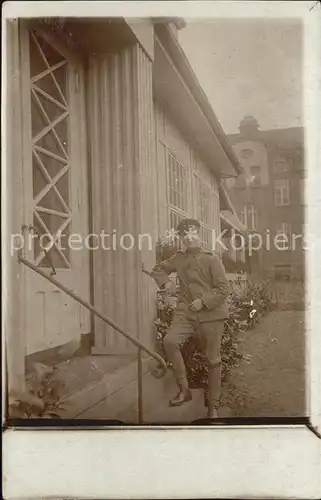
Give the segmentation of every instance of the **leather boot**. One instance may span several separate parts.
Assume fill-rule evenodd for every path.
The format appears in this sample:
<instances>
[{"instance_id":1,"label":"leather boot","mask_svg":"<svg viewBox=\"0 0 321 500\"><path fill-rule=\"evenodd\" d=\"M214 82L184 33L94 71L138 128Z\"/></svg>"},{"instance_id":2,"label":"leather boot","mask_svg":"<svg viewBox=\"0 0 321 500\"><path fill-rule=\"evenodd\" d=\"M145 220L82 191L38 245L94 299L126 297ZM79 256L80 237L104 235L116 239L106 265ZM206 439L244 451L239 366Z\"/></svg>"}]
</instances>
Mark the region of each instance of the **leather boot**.
<instances>
[{"instance_id":1,"label":"leather boot","mask_svg":"<svg viewBox=\"0 0 321 500\"><path fill-rule=\"evenodd\" d=\"M169 405L172 406L180 406L189 401L192 400L192 394L189 388L188 390L181 391L172 399L170 400Z\"/></svg>"},{"instance_id":2,"label":"leather boot","mask_svg":"<svg viewBox=\"0 0 321 500\"><path fill-rule=\"evenodd\" d=\"M204 389L204 407L207 408L208 408L209 401L208 396L208 390Z\"/></svg>"},{"instance_id":3,"label":"leather boot","mask_svg":"<svg viewBox=\"0 0 321 500\"><path fill-rule=\"evenodd\" d=\"M219 418L218 411L218 410L219 409L215 408L208 407L207 417L210 419L215 419Z\"/></svg>"}]
</instances>

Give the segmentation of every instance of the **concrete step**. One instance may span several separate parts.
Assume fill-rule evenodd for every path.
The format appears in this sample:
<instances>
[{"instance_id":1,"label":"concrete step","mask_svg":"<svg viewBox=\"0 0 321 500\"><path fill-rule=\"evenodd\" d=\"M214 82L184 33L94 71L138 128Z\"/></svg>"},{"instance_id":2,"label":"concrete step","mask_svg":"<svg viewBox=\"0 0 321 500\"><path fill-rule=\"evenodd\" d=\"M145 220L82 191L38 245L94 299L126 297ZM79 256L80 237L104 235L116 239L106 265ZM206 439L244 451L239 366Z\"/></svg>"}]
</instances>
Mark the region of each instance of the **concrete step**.
<instances>
[{"instance_id":1,"label":"concrete step","mask_svg":"<svg viewBox=\"0 0 321 500\"><path fill-rule=\"evenodd\" d=\"M123 356L91 356L76 357L63 361L55 365L56 377L64 382L64 386L61 392L63 397L67 398L77 391L81 391L83 388L93 384L99 383L106 376L111 376L119 370L125 368L130 364L135 364L135 357Z\"/></svg>"},{"instance_id":2,"label":"concrete step","mask_svg":"<svg viewBox=\"0 0 321 500\"><path fill-rule=\"evenodd\" d=\"M177 387L171 370L161 379L155 378L150 372L152 364L150 359L145 359L142 364L143 374L143 422L139 422L138 399L138 372L137 361L124 363L121 359L111 361L106 357L95 357L89 356L88 359L65 363L58 367L58 373L64 378L67 387L62 401L63 409L60 414L61 418L104 420L119 420L127 424L187 424L206 417L206 410L204 406L203 391L199 389L192 389L192 400L179 407L169 407L169 401L177 392ZM94 366L94 373L91 372Z\"/></svg>"},{"instance_id":3,"label":"concrete step","mask_svg":"<svg viewBox=\"0 0 321 500\"><path fill-rule=\"evenodd\" d=\"M116 409L120 408L123 409L124 405L131 404L133 395L137 393L137 362L128 362L124 365L120 365L112 371L108 369L99 372L99 376L93 377L85 373L77 379L77 383L67 384L69 388L66 392L61 401L63 409L60 413L61 418L75 419L76 418L101 418L108 419L115 418ZM107 405L105 410L100 417L96 417L93 408L100 403ZM149 369L149 364L146 359L143 363L143 373L148 373ZM73 376L68 372L64 374L64 380L70 380ZM106 366L108 366L108 360L105 360Z\"/></svg>"},{"instance_id":4,"label":"concrete step","mask_svg":"<svg viewBox=\"0 0 321 500\"><path fill-rule=\"evenodd\" d=\"M201 390L192 390L193 396L193 400L179 407L174 408L169 406L169 399L177 393L177 387L171 372L169 371L163 379L155 379L151 373L146 373L143 378L143 420L142 424L186 424L192 421L206 416L206 410L203 403L203 395ZM138 412L137 381L134 381L108 397L104 399L80 415L80 418L93 419L112 419L119 420L127 424L138 424Z\"/></svg>"}]
</instances>

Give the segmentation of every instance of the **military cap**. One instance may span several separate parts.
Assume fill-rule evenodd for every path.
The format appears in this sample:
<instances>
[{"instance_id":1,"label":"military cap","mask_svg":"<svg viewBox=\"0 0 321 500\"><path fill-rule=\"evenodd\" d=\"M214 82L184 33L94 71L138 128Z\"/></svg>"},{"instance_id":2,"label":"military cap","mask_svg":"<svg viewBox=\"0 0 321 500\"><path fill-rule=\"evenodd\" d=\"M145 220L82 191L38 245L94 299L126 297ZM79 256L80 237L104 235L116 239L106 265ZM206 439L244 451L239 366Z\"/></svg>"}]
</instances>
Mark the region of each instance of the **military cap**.
<instances>
[{"instance_id":1,"label":"military cap","mask_svg":"<svg viewBox=\"0 0 321 500\"><path fill-rule=\"evenodd\" d=\"M199 230L200 226L200 222L195 219L191 218L185 218L187 219L182 219L179 223L177 227L177 232L182 236L188 232L190 228L194 226L198 228Z\"/></svg>"}]
</instances>

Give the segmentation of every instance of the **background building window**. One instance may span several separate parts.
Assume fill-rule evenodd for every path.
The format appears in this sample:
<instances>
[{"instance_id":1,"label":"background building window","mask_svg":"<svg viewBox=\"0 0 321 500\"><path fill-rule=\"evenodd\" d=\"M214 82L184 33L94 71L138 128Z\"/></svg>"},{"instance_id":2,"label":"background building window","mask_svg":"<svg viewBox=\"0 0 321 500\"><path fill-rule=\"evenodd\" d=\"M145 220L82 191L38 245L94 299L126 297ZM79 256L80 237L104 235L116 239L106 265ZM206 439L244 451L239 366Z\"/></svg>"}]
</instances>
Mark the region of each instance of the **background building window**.
<instances>
[{"instance_id":1,"label":"background building window","mask_svg":"<svg viewBox=\"0 0 321 500\"><path fill-rule=\"evenodd\" d=\"M280 249L289 250L291 247L291 227L290 223L286 222L281 222L277 227L276 233L283 236L283 240L282 238L278 238L277 241L277 247Z\"/></svg>"},{"instance_id":2,"label":"background building window","mask_svg":"<svg viewBox=\"0 0 321 500\"><path fill-rule=\"evenodd\" d=\"M262 177L261 167L259 166L251 166L250 168L251 184L254 186L260 186L262 183Z\"/></svg>"},{"instance_id":3,"label":"background building window","mask_svg":"<svg viewBox=\"0 0 321 500\"><path fill-rule=\"evenodd\" d=\"M289 180L287 179L278 179L274 181L274 195L275 205L278 206L282 206L289 205L290 203L289 184Z\"/></svg>"},{"instance_id":4,"label":"background building window","mask_svg":"<svg viewBox=\"0 0 321 500\"><path fill-rule=\"evenodd\" d=\"M256 208L252 205L246 205L243 212L242 212L240 217L242 224L246 226L249 230L256 230L258 226L257 216L257 212Z\"/></svg>"},{"instance_id":5,"label":"background building window","mask_svg":"<svg viewBox=\"0 0 321 500\"><path fill-rule=\"evenodd\" d=\"M285 159L277 159L274 164L274 171L278 173L285 172L288 170L288 165Z\"/></svg>"}]
</instances>

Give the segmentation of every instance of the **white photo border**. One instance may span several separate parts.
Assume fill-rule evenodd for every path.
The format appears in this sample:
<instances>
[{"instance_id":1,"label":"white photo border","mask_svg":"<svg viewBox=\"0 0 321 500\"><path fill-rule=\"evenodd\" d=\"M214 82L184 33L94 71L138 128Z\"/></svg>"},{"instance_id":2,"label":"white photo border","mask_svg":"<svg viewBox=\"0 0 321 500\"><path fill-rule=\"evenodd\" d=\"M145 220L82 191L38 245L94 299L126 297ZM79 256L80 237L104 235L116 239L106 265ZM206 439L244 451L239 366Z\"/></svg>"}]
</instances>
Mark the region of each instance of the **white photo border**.
<instances>
[{"instance_id":1,"label":"white photo border","mask_svg":"<svg viewBox=\"0 0 321 500\"><path fill-rule=\"evenodd\" d=\"M251 497L278 498L319 498L321 494L321 439L306 426L243 426L188 428L135 428L79 430L6 429L3 436L4 478L4 498L44 498L48 497L97 498L239 498ZM275 2L235 1L170 1L100 2L96 1L76 2L14 1L3 4L3 27L7 19L26 17L116 17L137 18L164 16L199 19L222 18L300 18L304 24L304 94L305 160L308 166L308 178L306 183L309 233L320 236L319 214L321 207L321 98L321 36L321 4L312 0ZM321 327L321 262L317 247L308 250L307 263L308 308L306 333L307 345L307 407L311 426L321 435L321 344L318 331Z\"/></svg>"}]
</instances>

